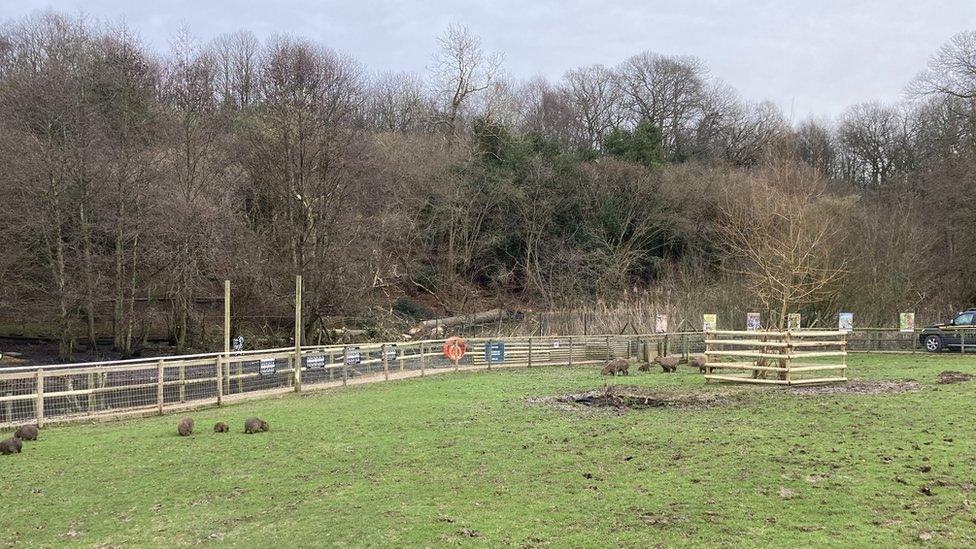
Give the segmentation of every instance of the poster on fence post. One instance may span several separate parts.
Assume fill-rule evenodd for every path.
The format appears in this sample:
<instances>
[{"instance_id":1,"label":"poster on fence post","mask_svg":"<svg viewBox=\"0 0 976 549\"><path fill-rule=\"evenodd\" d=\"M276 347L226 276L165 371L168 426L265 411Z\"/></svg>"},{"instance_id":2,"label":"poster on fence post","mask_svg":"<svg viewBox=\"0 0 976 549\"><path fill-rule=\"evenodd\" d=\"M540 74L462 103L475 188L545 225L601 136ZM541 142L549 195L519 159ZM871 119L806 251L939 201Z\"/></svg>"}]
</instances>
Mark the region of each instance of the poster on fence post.
<instances>
[{"instance_id":1,"label":"poster on fence post","mask_svg":"<svg viewBox=\"0 0 976 549\"><path fill-rule=\"evenodd\" d=\"M755 312L747 313L746 327L747 331L755 331L760 329L761 325L761 317L760 313Z\"/></svg>"},{"instance_id":2,"label":"poster on fence post","mask_svg":"<svg viewBox=\"0 0 976 549\"><path fill-rule=\"evenodd\" d=\"M853 313L841 312L838 316L838 327L840 331L849 332L853 331Z\"/></svg>"},{"instance_id":3,"label":"poster on fence post","mask_svg":"<svg viewBox=\"0 0 976 549\"><path fill-rule=\"evenodd\" d=\"M655 333L666 333L668 330L668 316L664 314L657 314L655 320Z\"/></svg>"},{"instance_id":4,"label":"poster on fence post","mask_svg":"<svg viewBox=\"0 0 976 549\"><path fill-rule=\"evenodd\" d=\"M788 316L788 327L788 331L793 331L801 329L801 313L789 313Z\"/></svg>"},{"instance_id":5,"label":"poster on fence post","mask_svg":"<svg viewBox=\"0 0 976 549\"><path fill-rule=\"evenodd\" d=\"M717 325L717 314L703 314L703 332L711 331L716 329Z\"/></svg>"},{"instance_id":6,"label":"poster on fence post","mask_svg":"<svg viewBox=\"0 0 976 549\"><path fill-rule=\"evenodd\" d=\"M914 332L915 328L915 314L911 312L904 312L900 314L899 323L901 332L906 332L910 333Z\"/></svg>"}]
</instances>

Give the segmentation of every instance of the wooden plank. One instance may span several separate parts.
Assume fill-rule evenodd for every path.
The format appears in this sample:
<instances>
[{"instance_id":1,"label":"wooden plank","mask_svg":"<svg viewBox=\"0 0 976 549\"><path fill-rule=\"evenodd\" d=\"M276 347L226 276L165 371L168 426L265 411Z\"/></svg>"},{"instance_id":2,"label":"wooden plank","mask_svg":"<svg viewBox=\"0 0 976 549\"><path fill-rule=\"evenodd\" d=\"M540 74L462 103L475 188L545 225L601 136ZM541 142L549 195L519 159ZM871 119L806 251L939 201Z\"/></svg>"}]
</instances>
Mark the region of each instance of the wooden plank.
<instances>
[{"instance_id":1,"label":"wooden plank","mask_svg":"<svg viewBox=\"0 0 976 549\"><path fill-rule=\"evenodd\" d=\"M741 382L748 383L765 384L786 385L789 383L785 380L776 380L760 379L748 377L743 377L720 375L706 375L705 378L721 381Z\"/></svg>"},{"instance_id":2,"label":"wooden plank","mask_svg":"<svg viewBox=\"0 0 976 549\"><path fill-rule=\"evenodd\" d=\"M810 379L792 380L791 385L801 385L822 383L826 383L845 382L849 380L845 377L832 377L830 378L816 378Z\"/></svg>"},{"instance_id":3,"label":"wooden plank","mask_svg":"<svg viewBox=\"0 0 976 549\"><path fill-rule=\"evenodd\" d=\"M719 356L742 357L760 358L781 359L790 359L794 356L790 354L765 353L756 351L713 351L709 351L709 356Z\"/></svg>"},{"instance_id":4,"label":"wooden plank","mask_svg":"<svg viewBox=\"0 0 976 549\"><path fill-rule=\"evenodd\" d=\"M706 366L710 366L714 369L720 368L740 370L764 371L783 372L789 371L787 368L764 366L757 366L753 364L733 363L706 363Z\"/></svg>"},{"instance_id":5,"label":"wooden plank","mask_svg":"<svg viewBox=\"0 0 976 549\"><path fill-rule=\"evenodd\" d=\"M804 366L795 367L791 365L790 370L794 372L819 371L826 370L846 369L846 365L842 364L830 364L828 365Z\"/></svg>"},{"instance_id":6,"label":"wooden plank","mask_svg":"<svg viewBox=\"0 0 976 549\"><path fill-rule=\"evenodd\" d=\"M705 340L705 345L725 345L740 346L759 347L782 348L786 348L789 344L778 341L764 341L751 339L749 340Z\"/></svg>"},{"instance_id":7,"label":"wooden plank","mask_svg":"<svg viewBox=\"0 0 976 549\"><path fill-rule=\"evenodd\" d=\"M798 359L820 357L843 357L847 356L847 351L824 351L804 352L794 352L790 354L790 359Z\"/></svg>"}]
</instances>

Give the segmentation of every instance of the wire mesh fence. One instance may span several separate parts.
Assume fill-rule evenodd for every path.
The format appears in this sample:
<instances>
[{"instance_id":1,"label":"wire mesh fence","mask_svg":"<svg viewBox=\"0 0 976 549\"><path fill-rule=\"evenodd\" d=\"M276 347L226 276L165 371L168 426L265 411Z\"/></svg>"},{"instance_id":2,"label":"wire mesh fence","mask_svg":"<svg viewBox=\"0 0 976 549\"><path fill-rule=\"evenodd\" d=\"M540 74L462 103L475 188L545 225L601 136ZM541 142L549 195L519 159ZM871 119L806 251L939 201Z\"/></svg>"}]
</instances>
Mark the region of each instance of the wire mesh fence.
<instances>
[{"instance_id":1,"label":"wire mesh fence","mask_svg":"<svg viewBox=\"0 0 976 549\"><path fill-rule=\"evenodd\" d=\"M459 370L547 366L587 366L620 357L651 361L655 356L669 354L692 355L706 351L702 332L679 332L663 334L529 336L462 339L467 352L453 361L444 350L450 339L303 347L299 352L292 348L190 356L84 364L10 368L0 371L0 425L36 422L69 421L78 418L110 417L142 413L163 413L168 410L210 405L273 393L382 381ZM857 352L925 352L920 331L908 332L868 328L847 333L847 350ZM955 349L976 352L976 330L957 334L962 343Z\"/></svg>"}]
</instances>

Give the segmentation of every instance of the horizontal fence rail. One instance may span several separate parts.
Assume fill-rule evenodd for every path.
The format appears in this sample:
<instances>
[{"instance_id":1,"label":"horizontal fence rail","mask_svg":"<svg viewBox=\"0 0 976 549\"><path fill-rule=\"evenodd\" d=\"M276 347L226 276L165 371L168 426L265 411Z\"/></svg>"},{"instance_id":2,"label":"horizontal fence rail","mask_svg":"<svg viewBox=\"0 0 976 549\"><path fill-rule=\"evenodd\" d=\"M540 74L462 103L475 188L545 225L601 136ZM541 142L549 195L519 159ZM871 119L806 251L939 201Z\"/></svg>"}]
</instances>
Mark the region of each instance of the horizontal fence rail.
<instances>
[{"instance_id":1,"label":"horizontal fence rail","mask_svg":"<svg viewBox=\"0 0 976 549\"><path fill-rule=\"evenodd\" d=\"M448 359L442 350L446 339L403 342L371 343L279 349L226 354L218 353L108 362L9 368L0 370L0 427L32 422L39 424L158 414L284 393L423 376L443 372L518 367L597 365L616 357L651 359L659 354L696 354L705 349L701 333L681 333L638 335L586 335L464 339L468 351L457 361Z\"/></svg>"},{"instance_id":2,"label":"horizontal fence rail","mask_svg":"<svg viewBox=\"0 0 976 549\"><path fill-rule=\"evenodd\" d=\"M154 414L213 405L299 390L311 390L429 375L452 371L515 367L595 365L619 356L649 361L660 354L701 354L707 351L703 332L657 334L488 337L466 338L467 352L457 363L446 358L441 350L447 339L302 347L298 353L294 347L225 353L212 353L115 361L0 368L0 427L28 422L51 423ZM736 358L749 359L748 370L755 371L755 361L764 359L771 362L785 357L786 343L775 339L786 332L766 331L743 332L718 330L709 332L712 348L709 354L731 371ZM907 333L896 329L858 328L846 334L846 352L926 352L920 340L921 328ZM841 350L823 349L821 338L837 332L818 330L802 330L803 337L790 339L789 359L804 357L828 360ZM958 329L959 340L949 349L965 353L976 351L976 330ZM792 372L819 371L821 364L794 365Z\"/></svg>"}]
</instances>

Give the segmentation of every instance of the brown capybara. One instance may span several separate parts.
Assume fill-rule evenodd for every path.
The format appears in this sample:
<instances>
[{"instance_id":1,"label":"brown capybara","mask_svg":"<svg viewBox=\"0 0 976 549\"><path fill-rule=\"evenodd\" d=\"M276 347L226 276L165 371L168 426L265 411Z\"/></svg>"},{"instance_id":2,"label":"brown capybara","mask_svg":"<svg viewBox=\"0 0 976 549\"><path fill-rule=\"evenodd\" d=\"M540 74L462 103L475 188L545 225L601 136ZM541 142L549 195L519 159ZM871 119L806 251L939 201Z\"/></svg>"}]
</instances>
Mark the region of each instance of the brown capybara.
<instances>
[{"instance_id":1,"label":"brown capybara","mask_svg":"<svg viewBox=\"0 0 976 549\"><path fill-rule=\"evenodd\" d=\"M645 362L638 367L638 371L643 372L647 372L651 370L652 364L653 363Z\"/></svg>"},{"instance_id":2,"label":"brown capybara","mask_svg":"<svg viewBox=\"0 0 976 549\"><path fill-rule=\"evenodd\" d=\"M181 436L188 436L192 434L194 427L194 420L191 418L183 418L178 425L178 434Z\"/></svg>"},{"instance_id":3,"label":"brown capybara","mask_svg":"<svg viewBox=\"0 0 976 549\"><path fill-rule=\"evenodd\" d=\"M654 359L654 362L660 365L665 373L671 373L676 371L679 361L679 357L672 355L668 356L659 356Z\"/></svg>"},{"instance_id":4,"label":"brown capybara","mask_svg":"<svg viewBox=\"0 0 976 549\"><path fill-rule=\"evenodd\" d=\"M225 433L229 432L229 427L226 423L222 422L218 422L214 425L213 429L215 433Z\"/></svg>"},{"instance_id":5,"label":"brown capybara","mask_svg":"<svg viewBox=\"0 0 976 549\"><path fill-rule=\"evenodd\" d=\"M12 437L0 442L0 454L7 455L16 453L20 453L22 449L22 440L16 437Z\"/></svg>"},{"instance_id":6,"label":"brown capybara","mask_svg":"<svg viewBox=\"0 0 976 549\"><path fill-rule=\"evenodd\" d=\"M629 370L629 364L624 358L616 358L606 363L601 371L601 375L629 375L628 368Z\"/></svg>"},{"instance_id":7,"label":"brown capybara","mask_svg":"<svg viewBox=\"0 0 976 549\"><path fill-rule=\"evenodd\" d=\"M252 417L245 420L245 434L251 434L256 433L259 431L268 431L269 429L268 423L256 417Z\"/></svg>"},{"instance_id":8,"label":"brown capybara","mask_svg":"<svg viewBox=\"0 0 976 549\"><path fill-rule=\"evenodd\" d=\"M689 357L688 365L694 368L698 368L700 373L704 373L706 370L706 361L704 355L698 355Z\"/></svg>"},{"instance_id":9,"label":"brown capybara","mask_svg":"<svg viewBox=\"0 0 976 549\"><path fill-rule=\"evenodd\" d=\"M37 440L38 434L38 427L33 424L26 424L18 427L14 434L15 437L24 440Z\"/></svg>"}]
</instances>

